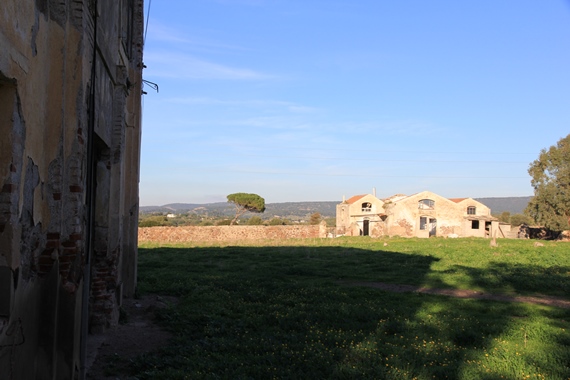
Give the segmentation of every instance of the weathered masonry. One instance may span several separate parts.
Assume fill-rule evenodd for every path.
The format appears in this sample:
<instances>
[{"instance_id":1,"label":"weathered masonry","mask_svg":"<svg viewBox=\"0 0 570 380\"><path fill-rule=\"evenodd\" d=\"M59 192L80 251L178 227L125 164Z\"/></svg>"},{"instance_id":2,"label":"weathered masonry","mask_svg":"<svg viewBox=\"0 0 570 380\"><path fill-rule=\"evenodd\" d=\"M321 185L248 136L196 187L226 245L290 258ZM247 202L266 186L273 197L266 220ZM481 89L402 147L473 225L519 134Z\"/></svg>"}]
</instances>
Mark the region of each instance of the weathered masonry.
<instances>
[{"instance_id":1,"label":"weathered masonry","mask_svg":"<svg viewBox=\"0 0 570 380\"><path fill-rule=\"evenodd\" d=\"M143 33L143 0L2 0L0 7L0 379L71 379L83 377L84 352L87 331L102 331L116 324L122 297L133 294L136 283L138 201Z\"/></svg>"},{"instance_id":2,"label":"weathered masonry","mask_svg":"<svg viewBox=\"0 0 570 380\"><path fill-rule=\"evenodd\" d=\"M383 200L379 199L373 194L356 195L337 205L336 215L337 223L337 233L356 236L362 235L375 237L382 236L424 237L438 236L445 237L506 237L510 230L510 226L502 226L497 219L491 216L491 210L483 204L471 198L459 198L447 199L427 190L410 196L398 194Z\"/></svg>"}]
</instances>

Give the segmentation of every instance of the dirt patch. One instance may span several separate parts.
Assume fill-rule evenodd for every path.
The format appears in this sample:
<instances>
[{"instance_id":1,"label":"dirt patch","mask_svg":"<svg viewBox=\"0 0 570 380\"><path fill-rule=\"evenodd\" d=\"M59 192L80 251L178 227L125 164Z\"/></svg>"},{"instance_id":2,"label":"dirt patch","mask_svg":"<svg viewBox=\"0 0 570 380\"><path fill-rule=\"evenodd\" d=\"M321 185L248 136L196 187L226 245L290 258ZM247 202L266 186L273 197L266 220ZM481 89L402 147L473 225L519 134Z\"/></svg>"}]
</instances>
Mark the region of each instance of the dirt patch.
<instances>
[{"instance_id":1,"label":"dirt patch","mask_svg":"<svg viewBox=\"0 0 570 380\"><path fill-rule=\"evenodd\" d=\"M570 301L562 298L542 295L536 296L515 296L500 294L493 294L469 290L447 289L428 288L409 285L404 285L375 282L344 282L343 285L356 286L366 286L392 292L396 292L400 293L407 292L413 292L429 294L442 295L460 298L484 299L507 302L518 302L538 304L563 308L570 308Z\"/></svg>"},{"instance_id":2,"label":"dirt patch","mask_svg":"<svg viewBox=\"0 0 570 380\"><path fill-rule=\"evenodd\" d=\"M130 359L142 354L154 351L166 345L173 335L159 327L155 321L155 317L157 309L165 308L178 302L177 298L151 295L135 299L128 299L123 301L122 309L124 321L118 327L100 335L90 335L87 344L87 379L98 380L128 379L126 366Z\"/></svg>"}]
</instances>

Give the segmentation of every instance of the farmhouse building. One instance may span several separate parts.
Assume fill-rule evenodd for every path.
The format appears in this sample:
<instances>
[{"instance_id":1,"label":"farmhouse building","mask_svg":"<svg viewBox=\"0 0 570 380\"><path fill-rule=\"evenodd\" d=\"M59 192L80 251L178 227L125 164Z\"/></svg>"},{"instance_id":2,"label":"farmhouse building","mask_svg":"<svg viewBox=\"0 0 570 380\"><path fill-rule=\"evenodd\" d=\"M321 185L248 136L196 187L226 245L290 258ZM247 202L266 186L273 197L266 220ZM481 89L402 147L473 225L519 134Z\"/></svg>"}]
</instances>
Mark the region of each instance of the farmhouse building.
<instances>
[{"instance_id":1,"label":"farmhouse building","mask_svg":"<svg viewBox=\"0 0 570 380\"><path fill-rule=\"evenodd\" d=\"M87 331L100 332L117 324L122 296L134 294L136 280L139 161L141 114L143 0L2 0L0 14L0 379L76 379L84 376Z\"/></svg>"},{"instance_id":2,"label":"farmhouse building","mask_svg":"<svg viewBox=\"0 0 570 380\"><path fill-rule=\"evenodd\" d=\"M450 237L498 237L502 234L497 219L491 216L491 210L483 204L471 198L460 198L448 199L429 191L424 191L413 195L407 196L398 194L386 199L379 199L373 194L357 195L350 198L337 205L336 213L337 225L337 234L356 236L360 235L377 237L382 236L427 237L435 236Z\"/></svg>"}]
</instances>

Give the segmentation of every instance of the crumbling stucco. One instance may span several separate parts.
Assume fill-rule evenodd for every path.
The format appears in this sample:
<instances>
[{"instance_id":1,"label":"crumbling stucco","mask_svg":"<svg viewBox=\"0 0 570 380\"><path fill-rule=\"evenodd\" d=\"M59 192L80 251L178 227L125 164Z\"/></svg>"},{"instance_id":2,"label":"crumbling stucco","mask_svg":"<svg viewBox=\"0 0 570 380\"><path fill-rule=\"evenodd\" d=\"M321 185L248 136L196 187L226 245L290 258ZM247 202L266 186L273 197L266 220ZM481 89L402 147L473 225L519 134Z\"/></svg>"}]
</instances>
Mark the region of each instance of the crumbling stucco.
<instances>
[{"instance_id":1,"label":"crumbling stucco","mask_svg":"<svg viewBox=\"0 0 570 380\"><path fill-rule=\"evenodd\" d=\"M386 235L391 236L414 237L448 236L501 237L507 236L499 227L498 219L491 217L491 209L471 198L448 199L428 191L424 191L410 196L398 194L387 199L381 200L370 194L355 196L337 205L337 234L360 235L368 235L375 237Z\"/></svg>"},{"instance_id":2,"label":"crumbling stucco","mask_svg":"<svg viewBox=\"0 0 570 380\"><path fill-rule=\"evenodd\" d=\"M136 285L136 264L140 130L143 0L3 0L0 13L0 182L0 367L0 378L27 379L39 378L62 379L78 378L82 367L80 348L84 343L79 333L88 321L93 321L93 329L99 331L117 324L123 283L132 295ZM87 179L92 167L100 180L92 183ZM89 318L82 319L82 306L90 303ZM133 32L127 44L120 30L126 28ZM87 202L89 193L95 198L96 209L91 209ZM84 273L91 274L90 286L83 288ZM95 215L93 233L89 235L90 215ZM94 241L93 254L89 255L89 237ZM125 12L132 12L131 17L125 17ZM134 85L127 89L127 80Z\"/></svg>"}]
</instances>

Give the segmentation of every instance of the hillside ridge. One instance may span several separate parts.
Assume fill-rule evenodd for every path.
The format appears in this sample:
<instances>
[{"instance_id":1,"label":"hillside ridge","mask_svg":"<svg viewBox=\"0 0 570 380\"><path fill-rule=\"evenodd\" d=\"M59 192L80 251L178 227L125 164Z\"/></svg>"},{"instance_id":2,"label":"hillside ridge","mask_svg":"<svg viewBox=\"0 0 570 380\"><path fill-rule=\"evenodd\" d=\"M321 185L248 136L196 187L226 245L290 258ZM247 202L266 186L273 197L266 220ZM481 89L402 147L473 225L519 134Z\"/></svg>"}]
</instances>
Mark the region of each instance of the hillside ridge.
<instances>
[{"instance_id":1,"label":"hillside ridge","mask_svg":"<svg viewBox=\"0 0 570 380\"><path fill-rule=\"evenodd\" d=\"M267 203L265 212L259 216L265 218L281 217L286 218L307 216L316 212L320 213L324 217L334 217L336 214L336 205L341 202L336 201L309 201L305 202L291 202ZM233 206L226 202L216 202L203 204L191 203L172 203L160 206L141 206L139 211L143 214L154 213L172 213L176 214L189 212L214 216L229 216L235 213ZM512 214L522 214L532 196L527 196L523 197L497 197L473 198L491 208L492 214L499 214L503 212L508 212Z\"/></svg>"}]
</instances>

